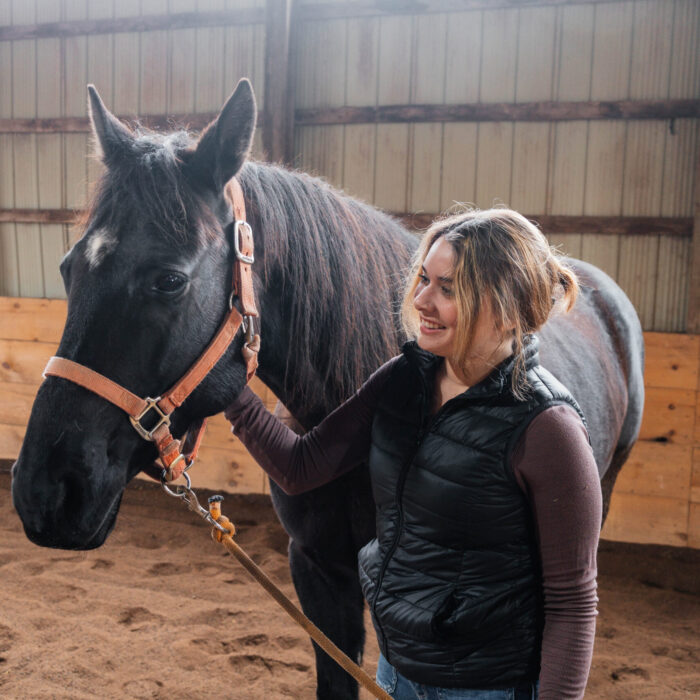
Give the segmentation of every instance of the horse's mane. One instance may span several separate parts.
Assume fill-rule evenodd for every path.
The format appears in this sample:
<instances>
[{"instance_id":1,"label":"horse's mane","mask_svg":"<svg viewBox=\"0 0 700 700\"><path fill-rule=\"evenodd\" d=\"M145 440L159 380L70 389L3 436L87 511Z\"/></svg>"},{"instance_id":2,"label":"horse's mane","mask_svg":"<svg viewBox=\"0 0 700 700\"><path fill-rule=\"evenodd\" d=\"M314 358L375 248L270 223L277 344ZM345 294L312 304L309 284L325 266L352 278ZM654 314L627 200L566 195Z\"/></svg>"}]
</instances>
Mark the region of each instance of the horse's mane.
<instances>
[{"instance_id":1,"label":"horse's mane","mask_svg":"<svg viewBox=\"0 0 700 700\"><path fill-rule=\"evenodd\" d=\"M381 364L396 353L400 337L397 314L401 284L415 240L399 223L372 207L342 194L320 179L280 167L248 161L238 175L246 197L249 218L254 227L257 251L262 251L264 285L278 285L294 348L288 353L284 384L286 399L291 406L330 410L351 394ZM184 249L211 240L215 224L213 215L190 183L182 167L195 141L185 130L164 135L140 127L124 158L110 166L98 181L81 223L118 228L148 211L148 221L174 245Z\"/></svg>"},{"instance_id":2,"label":"horse's mane","mask_svg":"<svg viewBox=\"0 0 700 700\"><path fill-rule=\"evenodd\" d=\"M356 390L372 371L397 352L400 336L397 313L402 284L411 253L417 241L394 220L370 206L342 194L322 180L303 173L249 161L238 175L255 222L256 234L264 238L264 284L279 284L295 349L288 355L285 390L292 404L322 406L329 411ZM324 396L310 395L320 378Z\"/></svg>"}]
</instances>

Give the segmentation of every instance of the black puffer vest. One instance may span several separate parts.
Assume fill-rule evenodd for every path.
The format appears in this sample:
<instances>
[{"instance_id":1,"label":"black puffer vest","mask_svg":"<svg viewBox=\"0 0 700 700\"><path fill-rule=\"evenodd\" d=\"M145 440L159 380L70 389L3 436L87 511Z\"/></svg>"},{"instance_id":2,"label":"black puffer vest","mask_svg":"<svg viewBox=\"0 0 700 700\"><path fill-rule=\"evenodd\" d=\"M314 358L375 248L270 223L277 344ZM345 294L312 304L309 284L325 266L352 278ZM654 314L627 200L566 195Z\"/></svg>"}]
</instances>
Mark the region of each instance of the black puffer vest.
<instances>
[{"instance_id":1,"label":"black puffer vest","mask_svg":"<svg viewBox=\"0 0 700 700\"><path fill-rule=\"evenodd\" d=\"M531 393L527 401L518 401L509 389L514 360L507 360L480 383L446 403L434 417L429 416L435 372L441 359L408 342L385 386L374 418L369 462L377 511L377 537L361 550L359 557L360 578L383 653L390 663L412 681L443 687L486 688L510 687L538 678L543 617L540 564L530 507L511 470L509 457L520 435L535 416L550 406L567 403L582 412L566 388L538 364L537 338L531 337L523 350Z\"/></svg>"}]
</instances>

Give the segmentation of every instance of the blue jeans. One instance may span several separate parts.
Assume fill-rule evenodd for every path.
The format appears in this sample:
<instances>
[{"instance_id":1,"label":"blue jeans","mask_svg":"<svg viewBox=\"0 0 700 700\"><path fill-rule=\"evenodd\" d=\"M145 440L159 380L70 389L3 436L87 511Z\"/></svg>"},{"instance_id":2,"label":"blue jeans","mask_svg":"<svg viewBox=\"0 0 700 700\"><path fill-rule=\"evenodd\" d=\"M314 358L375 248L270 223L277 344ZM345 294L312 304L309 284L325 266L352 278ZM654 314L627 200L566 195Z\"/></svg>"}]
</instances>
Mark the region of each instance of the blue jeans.
<instances>
[{"instance_id":1,"label":"blue jeans","mask_svg":"<svg viewBox=\"0 0 700 700\"><path fill-rule=\"evenodd\" d=\"M528 684L517 688L497 689L476 689L444 688L420 684L409 680L403 676L380 654L376 677L377 684L391 695L394 700L536 700L538 695L537 684Z\"/></svg>"}]
</instances>

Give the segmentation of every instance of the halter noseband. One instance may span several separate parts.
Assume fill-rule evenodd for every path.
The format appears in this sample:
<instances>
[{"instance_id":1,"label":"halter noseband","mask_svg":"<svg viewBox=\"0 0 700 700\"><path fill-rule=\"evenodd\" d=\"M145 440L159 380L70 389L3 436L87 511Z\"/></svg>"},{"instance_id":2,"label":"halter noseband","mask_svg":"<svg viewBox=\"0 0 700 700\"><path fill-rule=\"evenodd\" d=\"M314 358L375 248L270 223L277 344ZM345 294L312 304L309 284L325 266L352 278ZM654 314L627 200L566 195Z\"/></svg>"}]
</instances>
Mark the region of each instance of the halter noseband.
<instances>
[{"instance_id":1,"label":"halter noseband","mask_svg":"<svg viewBox=\"0 0 700 700\"><path fill-rule=\"evenodd\" d=\"M236 258L234 265L229 310L222 324L211 342L192 366L166 393L156 398L141 398L108 378L85 366L62 357L51 357L42 373L44 377L52 376L66 379L95 393L125 411L137 433L144 439L155 443L163 468L161 479L172 482L184 473L194 461L206 427L206 418L189 427L183 442L174 438L170 431L170 416L196 388L224 354L243 324L247 343L253 339L253 317L258 317L254 294L251 267L254 260L254 245L252 229L246 220L244 197L240 184L234 177L225 187L224 194L233 204L234 216L234 250ZM257 354L253 352L247 361L247 382L251 379L257 367ZM141 422L151 412L155 413L156 423L147 429ZM241 311L232 303L237 296Z\"/></svg>"}]
</instances>

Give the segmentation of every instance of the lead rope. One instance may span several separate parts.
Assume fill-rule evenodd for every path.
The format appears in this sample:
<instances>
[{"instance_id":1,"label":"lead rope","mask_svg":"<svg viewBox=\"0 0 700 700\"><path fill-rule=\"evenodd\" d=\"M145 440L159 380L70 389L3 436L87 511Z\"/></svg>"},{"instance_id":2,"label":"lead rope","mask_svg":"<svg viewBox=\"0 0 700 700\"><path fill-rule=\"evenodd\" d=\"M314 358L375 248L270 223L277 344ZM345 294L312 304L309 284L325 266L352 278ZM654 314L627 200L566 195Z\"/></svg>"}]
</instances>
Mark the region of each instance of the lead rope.
<instances>
[{"instance_id":1,"label":"lead rope","mask_svg":"<svg viewBox=\"0 0 700 700\"><path fill-rule=\"evenodd\" d=\"M317 645L321 648L361 685L379 700L392 700L391 696L381 688L376 683L366 672L335 645L272 581L234 540L235 526L221 511L222 496L216 495L208 498L209 510L201 506L191 486L190 475L183 473L187 485L178 485L175 490L171 489L166 482L162 483L164 490L170 495L181 499L190 509L212 525L211 535L214 540L222 544L243 566L249 573L298 625L302 627Z\"/></svg>"}]
</instances>

